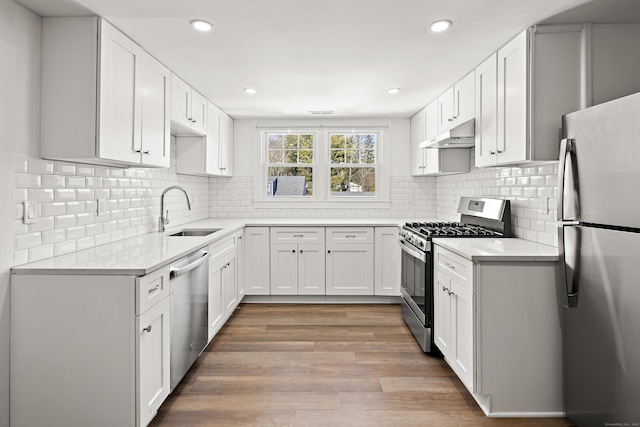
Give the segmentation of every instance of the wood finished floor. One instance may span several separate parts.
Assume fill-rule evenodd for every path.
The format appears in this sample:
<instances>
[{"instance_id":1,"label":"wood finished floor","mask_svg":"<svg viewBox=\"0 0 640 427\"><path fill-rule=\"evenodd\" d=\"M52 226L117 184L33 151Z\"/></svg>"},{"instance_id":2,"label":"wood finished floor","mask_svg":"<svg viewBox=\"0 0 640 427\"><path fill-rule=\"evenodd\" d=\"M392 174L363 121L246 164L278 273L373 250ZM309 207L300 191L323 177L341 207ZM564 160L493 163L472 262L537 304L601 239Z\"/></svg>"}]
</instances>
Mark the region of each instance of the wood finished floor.
<instances>
[{"instance_id":1,"label":"wood finished floor","mask_svg":"<svg viewBox=\"0 0 640 427\"><path fill-rule=\"evenodd\" d=\"M493 419L485 417L471 396L443 359L430 357L422 352L402 320L399 305L279 305L243 304L214 339L161 408L152 423L152 427L187 426L430 426L572 426L566 419Z\"/></svg>"}]
</instances>

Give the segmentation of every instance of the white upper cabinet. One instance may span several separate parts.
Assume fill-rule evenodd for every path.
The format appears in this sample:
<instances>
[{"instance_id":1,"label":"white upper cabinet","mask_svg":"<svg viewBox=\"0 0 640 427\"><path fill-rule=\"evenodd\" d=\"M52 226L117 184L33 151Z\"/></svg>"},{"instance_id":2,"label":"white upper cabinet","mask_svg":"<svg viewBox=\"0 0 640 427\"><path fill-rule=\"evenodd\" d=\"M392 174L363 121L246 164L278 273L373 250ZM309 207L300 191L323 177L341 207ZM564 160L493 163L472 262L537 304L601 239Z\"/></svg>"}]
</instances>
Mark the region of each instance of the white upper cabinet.
<instances>
[{"instance_id":1,"label":"white upper cabinet","mask_svg":"<svg viewBox=\"0 0 640 427\"><path fill-rule=\"evenodd\" d=\"M420 145L425 139L425 110L422 110L415 114L411 119L411 144L412 166L412 170L411 168L412 175L422 175L425 173L426 163L426 156L425 149L421 148Z\"/></svg>"},{"instance_id":2,"label":"white upper cabinet","mask_svg":"<svg viewBox=\"0 0 640 427\"><path fill-rule=\"evenodd\" d=\"M168 105L170 101L169 70L153 58L134 42L105 21L97 17L45 17L42 26L42 90L41 157L89 163L125 166L136 165L168 167L170 142Z\"/></svg>"},{"instance_id":3,"label":"white upper cabinet","mask_svg":"<svg viewBox=\"0 0 640 427\"><path fill-rule=\"evenodd\" d=\"M521 33L476 69L476 167L522 163L530 161L557 160L562 124L562 115L578 110L584 106L584 95L586 84L582 70L584 25L552 25L533 27Z\"/></svg>"},{"instance_id":4,"label":"white upper cabinet","mask_svg":"<svg viewBox=\"0 0 640 427\"><path fill-rule=\"evenodd\" d=\"M497 54L494 54L476 68L475 76L476 82L475 87L476 93L475 100L476 104L475 113L475 163L477 167L487 166L495 163L495 158L497 142L497 104L498 100L497 89Z\"/></svg>"},{"instance_id":5,"label":"white upper cabinet","mask_svg":"<svg viewBox=\"0 0 640 427\"><path fill-rule=\"evenodd\" d=\"M458 149L421 148L420 145L424 142L435 138L439 132L438 127L438 115L440 103L436 99L411 118L411 123L412 137L411 141L412 163L412 175L417 176L425 176L450 174L469 172L469 149Z\"/></svg>"},{"instance_id":6,"label":"white upper cabinet","mask_svg":"<svg viewBox=\"0 0 640 427\"><path fill-rule=\"evenodd\" d=\"M476 69L476 167L513 164L535 161L557 160L562 130L562 116L591 105L640 91L640 81L637 70L640 65L640 25L610 25L572 24L568 25L539 25L522 32Z\"/></svg>"},{"instance_id":7,"label":"white upper cabinet","mask_svg":"<svg viewBox=\"0 0 640 427\"><path fill-rule=\"evenodd\" d=\"M206 136L187 135L177 136L176 143L176 173L196 175L227 176L233 176L233 119L212 103L208 101L207 110L207 127Z\"/></svg>"},{"instance_id":8,"label":"white upper cabinet","mask_svg":"<svg viewBox=\"0 0 640 427\"><path fill-rule=\"evenodd\" d=\"M173 130L179 135L183 129L187 130L187 134L191 134L195 133L203 135L207 133L207 127L208 102L206 98L200 94L189 85L174 74L171 74L171 120L182 128Z\"/></svg>"},{"instance_id":9,"label":"white upper cabinet","mask_svg":"<svg viewBox=\"0 0 640 427\"><path fill-rule=\"evenodd\" d=\"M474 118L475 106L474 102L475 96L475 89L474 91L475 81L474 72L471 72L440 96L437 98L437 109L438 133L451 129Z\"/></svg>"}]
</instances>

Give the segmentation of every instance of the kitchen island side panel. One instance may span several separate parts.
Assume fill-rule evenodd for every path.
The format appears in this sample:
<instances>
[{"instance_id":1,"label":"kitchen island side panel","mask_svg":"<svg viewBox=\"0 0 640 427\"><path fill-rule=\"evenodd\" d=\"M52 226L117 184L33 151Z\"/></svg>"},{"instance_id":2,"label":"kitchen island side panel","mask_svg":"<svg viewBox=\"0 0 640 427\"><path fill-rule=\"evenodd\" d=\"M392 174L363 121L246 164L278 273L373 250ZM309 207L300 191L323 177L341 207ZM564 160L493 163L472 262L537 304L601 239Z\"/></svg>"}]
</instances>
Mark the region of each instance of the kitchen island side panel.
<instances>
[{"instance_id":1,"label":"kitchen island side panel","mask_svg":"<svg viewBox=\"0 0 640 427\"><path fill-rule=\"evenodd\" d=\"M556 285L558 264L554 262L513 262L509 263L478 263L476 275L477 307L478 316L477 331L478 373L479 395L491 396L491 407L488 415L497 417L544 416L562 416L564 412L562 398L562 348L561 319L557 301Z\"/></svg>"},{"instance_id":2,"label":"kitchen island side panel","mask_svg":"<svg viewBox=\"0 0 640 427\"><path fill-rule=\"evenodd\" d=\"M11 426L18 427L46 426L53 427L88 426L135 426L135 280L131 277L115 276L13 275L11 297L12 311L11 334Z\"/></svg>"}]
</instances>

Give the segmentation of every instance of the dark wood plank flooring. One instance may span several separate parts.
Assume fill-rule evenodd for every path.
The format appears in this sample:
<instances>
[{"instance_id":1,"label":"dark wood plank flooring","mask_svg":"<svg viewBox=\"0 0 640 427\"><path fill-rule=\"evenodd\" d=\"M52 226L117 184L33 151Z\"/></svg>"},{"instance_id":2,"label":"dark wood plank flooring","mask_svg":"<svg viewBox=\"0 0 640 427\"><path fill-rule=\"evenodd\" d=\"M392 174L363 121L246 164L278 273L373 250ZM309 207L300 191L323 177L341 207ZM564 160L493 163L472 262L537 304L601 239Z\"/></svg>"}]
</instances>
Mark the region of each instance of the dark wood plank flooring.
<instances>
[{"instance_id":1,"label":"dark wood plank flooring","mask_svg":"<svg viewBox=\"0 0 640 427\"><path fill-rule=\"evenodd\" d=\"M469 393L443 359L426 356L420 349L402 320L399 305L279 305L243 304L214 339L160 409L150 426L404 426L572 426L568 420L555 418L531 419L492 419L485 416Z\"/></svg>"}]
</instances>

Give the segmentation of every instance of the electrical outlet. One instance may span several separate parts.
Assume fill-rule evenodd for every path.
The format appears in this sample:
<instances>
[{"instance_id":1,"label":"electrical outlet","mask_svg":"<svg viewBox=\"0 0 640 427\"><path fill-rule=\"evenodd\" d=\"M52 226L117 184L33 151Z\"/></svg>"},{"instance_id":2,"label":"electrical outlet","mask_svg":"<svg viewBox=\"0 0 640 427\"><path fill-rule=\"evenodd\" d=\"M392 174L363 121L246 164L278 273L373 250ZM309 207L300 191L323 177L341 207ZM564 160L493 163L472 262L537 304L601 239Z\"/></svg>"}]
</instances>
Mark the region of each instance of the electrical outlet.
<instances>
[{"instance_id":1,"label":"electrical outlet","mask_svg":"<svg viewBox=\"0 0 640 427\"><path fill-rule=\"evenodd\" d=\"M97 215L100 216L105 215L106 211L106 200L104 199L97 199Z\"/></svg>"},{"instance_id":2,"label":"electrical outlet","mask_svg":"<svg viewBox=\"0 0 640 427\"><path fill-rule=\"evenodd\" d=\"M540 206L538 210L539 213L543 215L547 215L549 212L549 198L547 197L542 197L541 199Z\"/></svg>"},{"instance_id":3,"label":"electrical outlet","mask_svg":"<svg viewBox=\"0 0 640 427\"><path fill-rule=\"evenodd\" d=\"M37 218L36 207L36 203L29 201L23 201L23 223L28 224L35 223Z\"/></svg>"}]
</instances>

